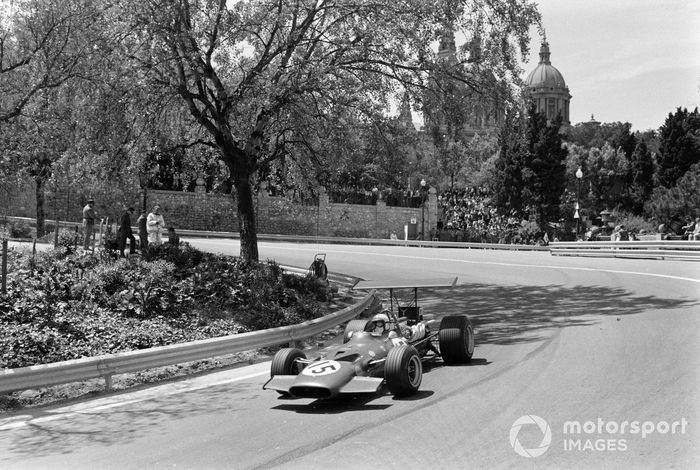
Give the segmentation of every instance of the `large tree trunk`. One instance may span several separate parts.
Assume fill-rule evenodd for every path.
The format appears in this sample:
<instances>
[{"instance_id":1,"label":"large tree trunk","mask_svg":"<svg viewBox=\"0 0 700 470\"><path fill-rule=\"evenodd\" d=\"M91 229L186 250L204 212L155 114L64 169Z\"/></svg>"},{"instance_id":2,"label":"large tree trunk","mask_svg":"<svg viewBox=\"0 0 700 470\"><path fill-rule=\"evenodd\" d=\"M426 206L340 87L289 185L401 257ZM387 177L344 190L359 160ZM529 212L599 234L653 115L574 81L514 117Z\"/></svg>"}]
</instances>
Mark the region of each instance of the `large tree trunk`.
<instances>
[{"instance_id":1,"label":"large tree trunk","mask_svg":"<svg viewBox=\"0 0 700 470\"><path fill-rule=\"evenodd\" d=\"M250 177L242 178L234 182L237 195L237 210L239 223L240 241L240 257L247 261L259 261L259 256L257 242L257 233L255 207L253 201L253 189L250 183Z\"/></svg>"},{"instance_id":2,"label":"large tree trunk","mask_svg":"<svg viewBox=\"0 0 700 470\"><path fill-rule=\"evenodd\" d=\"M36 233L37 239L45 235L45 213L44 209L45 199L45 182L41 176L34 176L35 185L36 207Z\"/></svg>"}]
</instances>

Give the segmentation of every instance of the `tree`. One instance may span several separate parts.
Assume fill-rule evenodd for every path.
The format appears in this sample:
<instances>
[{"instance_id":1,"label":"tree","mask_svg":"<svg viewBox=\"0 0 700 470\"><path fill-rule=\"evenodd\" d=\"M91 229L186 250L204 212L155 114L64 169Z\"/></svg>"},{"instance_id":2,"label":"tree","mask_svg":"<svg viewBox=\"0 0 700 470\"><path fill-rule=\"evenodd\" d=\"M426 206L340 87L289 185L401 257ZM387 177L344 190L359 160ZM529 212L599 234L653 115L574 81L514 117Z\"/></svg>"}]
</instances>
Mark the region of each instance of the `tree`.
<instances>
[{"instance_id":1,"label":"tree","mask_svg":"<svg viewBox=\"0 0 700 470\"><path fill-rule=\"evenodd\" d=\"M125 30L132 32L132 57L138 68L153 86L170 90L182 99L208 139L207 145L216 149L229 170L235 190L241 238L241 257L250 260L258 260L256 224L253 195L258 170L276 160L285 159L310 174L332 156L321 152L323 138L337 128L338 109L345 108L359 118L384 112L398 82L409 88L424 86L425 73L435 66L435 55L430 46L446 11L460 18L460 25L466 29L481 28L488 39L488 65L497 75L516 75L515 51L527 52L529 26L540 21L535 7L525 0L491 0L426 2L409 0L399 2L300 0L286 2L269 0L249 1L122 0L121 6L128 23Z\"/></svg>"},{"instance_id":2,"label":"tree","mask_svg":"<svg viewBox=\"0 0 700 470\"><path fill-rule=\"evenodd\" d=\"M679 178L676 185L672 188L660 187L655 188L650 199L645 205L645 209L646 215L655 219L658 223L668 224L674 221L680 220L690 221L697 217L700 217L700 164L693 164L683 176Z\"/></svg>"},{"instance_id":3,"label":"tree","mask_svg":"<svg viewBox=\"0 0 700 470\"><path fill-rule=\"evenodd\" d=\"M0 15L0 123L7 122L20 115L26 106L43 91L59 87L67 81L84 73L84 59L91 54L96 43L92 41L96 23L99 23L99 14L94 3L89 0L67 0L59 2L48 0L27 0L3 4L3 9Z\"/></svg>"},{"instance_id":4,"label":"tree","mask_svg":"<svg viewBox=\"0 0 700 470\"><path fill-rule=\"evenodd\" d=\"M504 123L501 128L498 139L499 147L499 154L496 160L493 177L490 189L493 195L493 202L504 213L522 213L524 208L522 194L525 188L523 173L524 161L527 150L527 144L525 136L526 120L521 111L517 109L511 109L506 112Z\"/></svg>"},{"instance_id":5,"label":"tree","mask_svg":"<svg viewBox=\"0 0 700 470\"><path fill-rule=\"evenodd\" d=\"M648 201L654 188L653 184L654 168L654 164L652 156L645 141L640 141L631 155L629 166L630 169L627 183L626 208L630 210L635 214L641 214L644 206L644 202Z\"/></svg>"},{"instance_id":6,"label":"tree","mask_svg":"<svg viewBox=\"0 0 700 470\"><path fill-rule=\"evenodd\" d=\"M636 147L637 141L637 137L631 131L631 125L629 122L621 123L623 122L604 123L600 124L588 122L583 122L575 125L566 130L566 141L572 143L588 148L602 148L606 143L615 149L621 148L625 153L629 157Z\"/></svg>"},{"instance_id":7,"label":"tree","mask_svg":"<svg viewBox=\"0 0 700 470\"><path fill-rule=\"evenodd\" d=\"M565 177L567 149L563 145L560 130L562 123L562 116L550 123L545 114L536 112L534 105L529 109L527 133L527 150L523 168L523 178L524 188L522 192L523 202L537 211L539 224L542 229L547 222L558 221L560 212L559 208L566 183Z\"/></svg>"},{"instance_id":8,"label":"tree","mask_svg":"<svg viewBox=\"0 0 700 470\"><path fill-rule=\"evenodd\" d=\"M622 149L615 149L607 143L600 149L593 147L589 150L584 169L585 176L589 193L587 195L591 210L596 212L617 207L620 203L626 188L625 184L629 169L629 163Z\"/></svg>"},{"instance_id":9,"label":"tree","mask_svg":"<svg viewBox=\"0 0 700 470\"><path fill-rule=\"evenodd\" d=\"M700 114L697 107L691 113L685 108L678 107L675 113L670 113L660 129L660 147L657 157L656 181L660 185L670 188L674 186L677 180L685 174L693 164L700 162Z\"/></svg>"},{"instance_id":10,"label":"tree","mask_svg":"<svg viewBox=\"0 0 700 470\"><path fill-rule=\"evenodd\" d=\"M44 235L44 205L46 184L52 173L52 166L69 147L75 122L70 93L66 93L66 87L80 80L90 80L101 68L102 62L91 60L95 58L102 60L104 55L100 49L105 44L103 3L86 0L67 0L60 3L48 0L25 0L4 5L0 25L0 134L7 143L6 149L15 169L33 180L36 192L37 236Z\"/></svg>"}]
</instances>

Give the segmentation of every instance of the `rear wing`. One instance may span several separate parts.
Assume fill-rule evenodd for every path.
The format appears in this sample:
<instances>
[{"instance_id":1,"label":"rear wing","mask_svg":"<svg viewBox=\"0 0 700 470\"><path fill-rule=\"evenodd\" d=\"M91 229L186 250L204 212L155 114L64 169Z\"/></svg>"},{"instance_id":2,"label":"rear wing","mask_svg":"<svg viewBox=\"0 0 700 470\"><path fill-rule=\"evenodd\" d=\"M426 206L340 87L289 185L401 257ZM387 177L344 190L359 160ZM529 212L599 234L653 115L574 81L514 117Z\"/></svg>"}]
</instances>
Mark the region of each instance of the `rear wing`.
<instances>
[{"instance_id":1,"label":"rear wing","mask_svg":"<svg viewBox=\"0 0 700 470\"><path fill-rule=\"evenodd\" d=\"M414 324L422 320L421 310L418 304L418 288L425 288L431 289L438 288L451 288L455 286L457 281L457 277L452 278L437 278L425 279L419 282L411 281L398 282L369 280L368 281L362 280L356 283L353 287L354 290L370 290L389 289L390 307L391 315L397 320L401 317L405 317L409 325ZM396 295L394 291L400 289L413 289L413 297L410 301L402 303ZM394 310L394 303L396 306L396 313Z\"/></svg>"}]
</instances>

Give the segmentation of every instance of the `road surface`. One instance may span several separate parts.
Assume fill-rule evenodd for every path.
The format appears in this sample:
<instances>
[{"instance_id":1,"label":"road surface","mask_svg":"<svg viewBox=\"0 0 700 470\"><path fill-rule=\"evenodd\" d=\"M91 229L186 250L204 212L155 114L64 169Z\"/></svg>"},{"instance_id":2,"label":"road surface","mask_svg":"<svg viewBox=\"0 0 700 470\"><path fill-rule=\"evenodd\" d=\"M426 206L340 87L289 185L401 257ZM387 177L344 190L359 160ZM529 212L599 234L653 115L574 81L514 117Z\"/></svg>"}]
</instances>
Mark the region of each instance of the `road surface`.
<instances>
[{"instance_id":1,"label":"road surface","mask_svg":"<svg viewBox=\"0 0 700 470\"><path fill-rule=\"evenodd\" d=\"M325 402L279 398L276 393L260 389L270 373L268 362L60 407L40 409L0 418L0 468L122 468L299 468L310 469L401 468L700 468L700 262L550 257L549 253L417 248L260 243L261 258L272 258L283 264L308 267L316 253L325 253L329 270L369 279L399 280L459 276L455 289L421 293L425 310L435 314L468 313L475 327L477 346L472 364L458 367L429 366L417 396L399 401L387 394ZM214 251L238 253L237 241L199 240L193 244Z\"/></svg>"}]
</instances>

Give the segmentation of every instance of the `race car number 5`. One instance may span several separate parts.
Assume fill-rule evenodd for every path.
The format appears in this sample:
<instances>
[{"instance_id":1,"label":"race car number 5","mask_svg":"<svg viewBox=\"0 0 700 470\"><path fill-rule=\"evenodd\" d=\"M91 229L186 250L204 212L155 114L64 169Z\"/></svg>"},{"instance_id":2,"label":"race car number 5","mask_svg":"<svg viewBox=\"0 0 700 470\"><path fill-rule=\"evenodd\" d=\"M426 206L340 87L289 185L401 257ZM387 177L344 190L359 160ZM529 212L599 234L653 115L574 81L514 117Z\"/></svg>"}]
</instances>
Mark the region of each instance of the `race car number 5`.
<instances>
[{"instance_id":1,"label":"race car number 5","mask_svg":"<svg viewBox=\"0 0 700 470\"><path fill-rule=\"evenodd\" d=\"M319 376L331 374L341 369L339 362L328 360L323 361L310 365L303 370L302 374L312 376Z\"/></svg>"}]
</instances>

